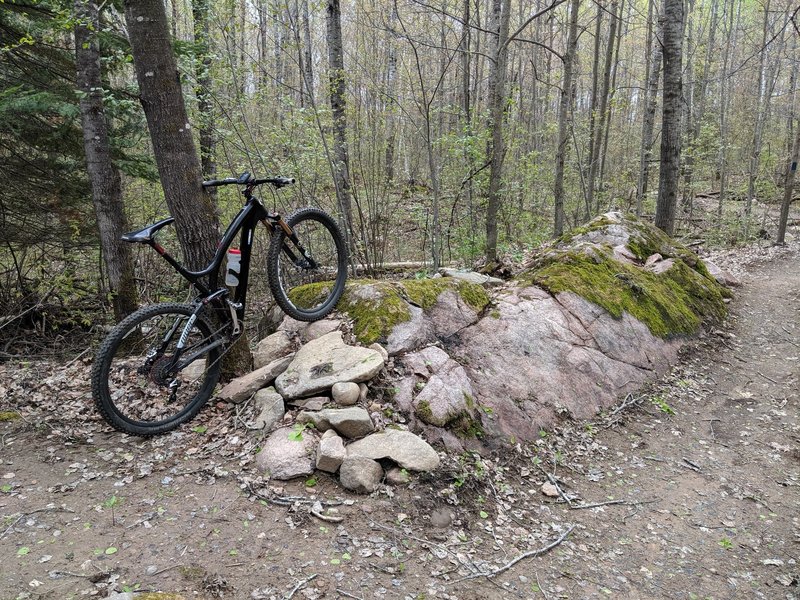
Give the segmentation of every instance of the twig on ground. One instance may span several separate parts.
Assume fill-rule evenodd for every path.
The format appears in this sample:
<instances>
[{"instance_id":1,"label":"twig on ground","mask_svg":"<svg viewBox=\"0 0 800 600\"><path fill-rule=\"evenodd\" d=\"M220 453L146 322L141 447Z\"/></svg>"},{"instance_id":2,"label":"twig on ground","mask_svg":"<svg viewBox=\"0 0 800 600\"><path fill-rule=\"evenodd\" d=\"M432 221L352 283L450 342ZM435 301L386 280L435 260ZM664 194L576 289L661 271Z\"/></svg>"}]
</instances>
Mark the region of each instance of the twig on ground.
<instances>
[{"instance_id":1,"label":"twig on ground","mask_svg":"<svg viewBox=\"0 0 800 600\"><path fill-rule=\"evenodd\" d=\"M284 597L284 600L290 600L294 595L298 591L305 585L317 577L316 573L303 580L298 582L288 595Z\"/></svg>"},{"instance_id":2,"label":"twig on ground","mask_svg":"<svg viewBox=\"0 0 800 600\"><path fill-rule=\"evenodd\" d=\"M611 505L621 505L636 506L655 503L660 500L656 499L639 501L633 501L623 500L613 500L594 503L576 505L574 504L570 506L570 510L588 509Z\"/></svg>"},{"instance_id":3,"label":"twig on ground","mask_svg":"<svg viewBox=\"0 0 800 600\"><path fill-rule=\"evenodd\" d=\"M774 513L775 511L761 498L751 494L747 494L742 496L743 499L749 499L755 502L760 504L769 510L769 511Z\"/></svg>"},{"instance_id":4,"label":"twig on ground","mask_svg":"<svg viewBox=\"0 0 800 600\"><path fill-rule=\"evenodd\" d=\"M545 600L549 600L547 595L543 587L540 582L538 575L538 571L535 575L537 583L538 588L544 599Z\"/></svg>"},{"instance_id":5,"label":"twig on ground","mask_svg":"<svg viewBox=\"0 0 800 600\"><path fill-rule=\"evenodd\" d=\"M696 472L701 472L701 467L689 459L685 457L682 457L682 459L686 464L687 466Z\"/></svg>"},{"instance_id":6,"label":"twig on ground","mask_svg":"<svg viewBox=\"0 0 800 600\"><path fill-rule=\"evenodd\" d=\"M447 583L451 585L476 578L485 577L490 579L508 570L522 560L542 555L561 544L575 528L575 525L571 525L561 536L553 542L542 548L524 553L518 556L505 565L487 573L475 573Z\"/></svg>"},{"instance_id":7,"label":"twig on ground","mask_svg":"<svg viewBox=\"0 0 800 600\"><path fill-rule=\"evenodd\" d=\"M185 565L179 564L174 564L157 571L152 576L156 576L173 569L182 567Z\"/></svg>"},{"instance_id":8,"label":"twig on ground","mask_svg":"<svg viewBox=\"0 0 800 600\"><path fill-rule=\"evenodd\" d=\"M562 499L571 507L572 505L572 498L563 491L558 482L557 478L546 471L540 466L542 465L537 465L542 472L547 478L550 483L554 486Z\"/></svg>"},{"instance_id":9,"label":"twig on ground","mask_svg":"<svg viewBox=\"0 0 800 600\"><path fill-rule=\"evenodd\" d=\"M649 460L657 462L667 462L666 460L658 457L652 456L646 456L642 457L646 460Z\"/></svg>"},{"instance_id":10,"label":"twig on ground","mask_svg":"<svg viewBox=\"0 0 800 600\"><path fill-rule=\"evenodd\" d=\"M424 544L430 547L436 546L441 548L445 551L458 559L458 555L442 544L437 542L434 542L425 538L422 538L411 535L398 530L373 521L370 524L371 527L384 530L398 536L409 538Z\"/></svg>"},{"instance_id":11,"label":"twig on ground","mask_svg":"<svg viewBox=\"0 0 800 600\"><path fill-rule=\"evenodd\" d=\"M357 600L363 600L363 596L359 596L353 595L337 587L335 591L339 594L348 598L351 598Z\"/></svg>"},{"instance_id":12,"label":"twig on ground","mask_svg":"<svg viewBox=\"0 0 800 600\"><path fill-rule=\"evenodd\" d=\"M778 385L781 383L771 378L759 371L756 371L756 373L765 379L769 381Z\"/></svg>"},{"instance_id":13,"label":"twig on ground","mask_svg":"<svg viewBox=\"0 0 800 600\"><path fill-rule=\"evenodd\" d=\"M93 347L91 346L87 348L67 363L64 365L64 369L70 366L80 359L83 356L87 353L91 351Z\"/></svg>"},{"instance_id":14,"label":"twig on ground","mask_svg":"<svg viewBox=\"0 0 800 600\"><path fill-rule=\"evenodd\" d=\"M311 515L325 522L338 523L344 521L343 517L337 516L325 515L318 511L313 508L310 511Z\"/></svg>"},{"instance_id":15,"label":"twig on ground","mask_svg":"<svg viewBox=\"0 0 800 600\"><path fill-rule=\"evenodd\" d=\"M316 500L300 496L278 496L266 495L256 490L252 484L247 484L247 491L258 499L280 506L291 506L295 504L312 504L319 502L324 506L339 506L343 504L343 501L324 501Z\"/></svg>"}]
</instances>

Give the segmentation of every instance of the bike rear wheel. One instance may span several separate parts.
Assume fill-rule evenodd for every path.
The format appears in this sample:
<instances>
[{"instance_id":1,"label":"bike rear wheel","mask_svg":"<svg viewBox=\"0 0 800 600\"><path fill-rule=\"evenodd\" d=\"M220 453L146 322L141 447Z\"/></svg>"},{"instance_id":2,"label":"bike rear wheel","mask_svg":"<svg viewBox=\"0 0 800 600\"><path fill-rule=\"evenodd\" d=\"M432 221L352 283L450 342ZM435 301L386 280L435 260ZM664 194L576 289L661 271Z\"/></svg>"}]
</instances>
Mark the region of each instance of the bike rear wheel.
<instances>
[{"instance_id":1,"label":"bike rear wheel","mask_svg":"<svg viewBox=\"0 0 800 600\"><path fill-rule=\"evenodd\" d=\"M220 375L221 344L211 325L201 317L193 317L193 306L169 303L145 307L131 314L115 327L100 346L92 368L92 389L95 405L108 423L119 430L132 435L149 436L167 432L190 420L196 415L212 394ZM178 354L178 343L185 336L183 348Z\"/></svg>"},{"instance_id":2,"label":"bike rear wheel","mask_svg":"<svg viewBox=\"0 0 800 600\"><path fill-rule=\"evenodd\" d=\"M303 321L314 321L322 318L332 311L344 291L347 274L347 251L345 242L340 230L334 219L322 210L314 208L305 208L297 211L285 220L297 238L289 237L282 228L278 227L273 235L268 256L268 272L270 289L277 303L285 313L295 319Z\"/></svg>"}]
</instances>

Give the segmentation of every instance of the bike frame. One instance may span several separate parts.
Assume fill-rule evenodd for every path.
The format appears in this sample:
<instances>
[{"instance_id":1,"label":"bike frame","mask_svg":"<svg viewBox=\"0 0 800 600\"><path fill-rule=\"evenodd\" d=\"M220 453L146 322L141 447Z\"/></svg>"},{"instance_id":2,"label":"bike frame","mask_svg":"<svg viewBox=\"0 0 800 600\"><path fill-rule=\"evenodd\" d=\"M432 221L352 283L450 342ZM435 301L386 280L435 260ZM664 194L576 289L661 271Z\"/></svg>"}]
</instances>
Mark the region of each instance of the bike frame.
<instances>
[{"instance_id":1,"label":"bike frame","mask_svg":"<svg viewBox=\"0 0 800 600\"><path fill-rule=\"evenodd\" d=\"M211 262L207 267L199 271L191 271L185 268L160 245L154 239L148 242L178 273L193 285L200 295L199 300L206 305L222 296L217 296L219 270L237 234L240 234L239 248L241 252L239 280L231 304L235 310L238 321L244 318L254 233L260 221L272 232L279 225L291 239L297 239L291 229L278 213L269 213L261 202L252 195L251 185L243 192L247 200L226 230ZM208 287L201 281L204 277L208 277Z\"/></svg>"}]
</instances>

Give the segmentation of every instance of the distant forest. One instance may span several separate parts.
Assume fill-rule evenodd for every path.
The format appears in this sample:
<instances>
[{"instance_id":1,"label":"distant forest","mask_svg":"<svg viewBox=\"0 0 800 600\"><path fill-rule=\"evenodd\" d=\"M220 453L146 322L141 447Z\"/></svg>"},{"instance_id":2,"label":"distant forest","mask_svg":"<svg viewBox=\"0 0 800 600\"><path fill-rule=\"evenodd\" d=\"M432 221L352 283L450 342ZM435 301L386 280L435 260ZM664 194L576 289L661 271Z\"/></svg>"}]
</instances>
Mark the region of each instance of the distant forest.
<instances>
[{"instance_id":1,"label":"distant forest","mask_svg":"<svg viewBox=\"0 0 800 600\"><path fill-rule=\"evenodd\" d=\"M536 0L368 0L364 1L148 0L95 4L82 0L5 0L0 6L0 298L9 320L52 303L64 309L136 285L145 297L153 284L152 259L144 254L118 255L117 229L143 225L175 211L163 171L141 83L149 76L179 82L174 91L155 92L176 97L187 114L188 149L198 156L203 179L248 172L296 177L299 184L264 203L281 211L315 203L338 217L347 231L357 264L370 273L386 262L415 261L428 266L515 260L533 247L611 209L636 212L678 235L703 238L706 243L738 243L757 236L777 236L779 210L798 131L798 7L788 0ZM149 41L136 48L137 10L165 26L177 74L136 70ZM239 200L233 191L209 199L222 222L238 209ZM86 319L87 307L51 318L75 325ZM116 305L117 316L131 309Z\"/></svg>"}]
</instances>

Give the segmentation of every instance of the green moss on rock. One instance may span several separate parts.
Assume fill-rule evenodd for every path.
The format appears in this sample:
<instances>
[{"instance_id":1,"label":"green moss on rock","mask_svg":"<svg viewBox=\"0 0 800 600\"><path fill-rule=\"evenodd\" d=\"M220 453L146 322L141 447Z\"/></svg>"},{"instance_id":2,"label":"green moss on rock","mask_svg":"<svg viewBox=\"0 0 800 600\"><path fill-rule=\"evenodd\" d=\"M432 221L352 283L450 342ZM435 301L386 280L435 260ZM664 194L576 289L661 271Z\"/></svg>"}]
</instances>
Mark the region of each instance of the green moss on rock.
<instances>
[{"instance_id":1,"label":"green moss on rock","mask_svg":"<svg viewBox=\"0 0 800 600\"><path fill-rule=\"evenodd\" d=\"M637 266L615 260L610 249L595 247L578 251L566 251L551 257L547 263L526 274L528 280L552 293L573 292L603 308L618 319L625 311L645 324L653 334L662 337L695 333L705 318L719 320L725 316L726 310L720 285L708 279L680 260L676 260L671 268L659 275Z\"/></svg>"},{"instance_id":2,"label":"green moss on rock","mask_svg":"<svg viewBox=\"0 0 800 600\"><path fill-rule=\"evenodd\" d=\"M406 280L397 283L402 289L409 300L424 310L432 308L435 305L438 298L444 291L450 288L450 281L446 278L432 279Z\"/></svg>"},{"instance_id":3,"label":"green moss on rock","mask_svg":"<svg viewBox=\"0 0 800 600\"><path fill-rule=\"evenodd\" d=\"M423 422L431 424L433 421L433 415L428 401L422 400L417 404L415 411L416 414Z\"/></svg>"},{"instance_id":4,"label":"green moss on rock","mask_svg":"<svg viewBox=\"0 0 800 600\"><path fill-rule=\"evenodd\" d=\"M730 296L730 292L714 280L701 260L689 249L672 239L659 229L628 214L608 213L565 235L531 264L530 268L519 276L521 280L541 287L551 293L573 292L603 308L618 319L626 311L647 326L653 334L662 337L695 333L703 320L720 320L727 312L723 299ZM643 266L646 259L656 253L673 261L673 266L657 274ZM639 264L619 260L615 257L613 247L624 242Z\"/></svg>"},{"instance_id":5,"label":"green moss on rock","mask_svg":"<svg viewBox=\"0 0 800 600\"><path fill-rule=\"evenodd\" d=\"M489 296L485 289L481 285L464 281L456 281L457 291L466 304L478 313L488 306L490 302Z\"/></svg>"},{"instance_id":6,"label":"green moss on rock","mask_svg":"<svg viewBox=\"0 0 800 600\"><path fill-rule=\"evenodd\" d=\"M354 280L348 282L337 308L348 315L354 322L354 333L361 344L368 344L387 339L392 330L397 325L411 319L410 303L429 311L444 291L452 290L459 294L465 303L477 312L481 311L491 302L488 295L481 285L457 280L447 277L433 279L407 280L394 282L370 280ZM289 295L291 300L299 306L314 306L327 294L329 283L323 282L304 285L292 290Z\"/></svg>"},{"instance_id":7,"label":"green moss on rock","mask_svg":"<svg viewBox=\"0 0 800 600\"><path fill-rule=\"evenodd\" d=\"M15 411L0 411L0 422L6 422L20 419L21 415Z\"/></svg>"},{"instance_id":8,"label":"green moss on rock","mask_svg":"<svg viewBox=\"0 0 800 600\"><path fill-rule=\"evenodd\" d=\"M458 437L462 439L468 439L483 438L485 434L483 427L480 421L465 413L450 424L451 431Z\"/></svg>"}]
</instances>

